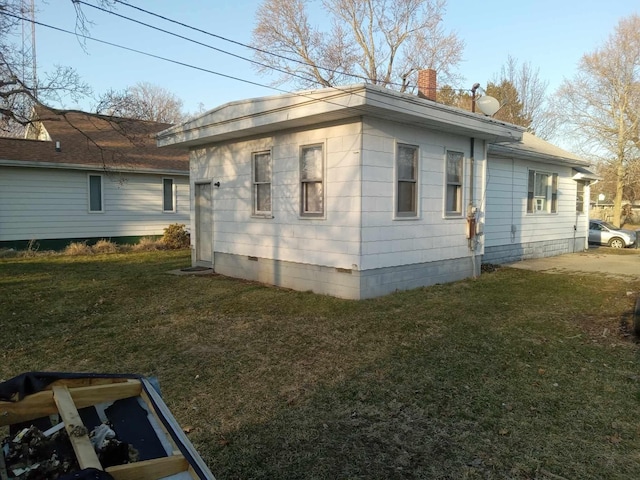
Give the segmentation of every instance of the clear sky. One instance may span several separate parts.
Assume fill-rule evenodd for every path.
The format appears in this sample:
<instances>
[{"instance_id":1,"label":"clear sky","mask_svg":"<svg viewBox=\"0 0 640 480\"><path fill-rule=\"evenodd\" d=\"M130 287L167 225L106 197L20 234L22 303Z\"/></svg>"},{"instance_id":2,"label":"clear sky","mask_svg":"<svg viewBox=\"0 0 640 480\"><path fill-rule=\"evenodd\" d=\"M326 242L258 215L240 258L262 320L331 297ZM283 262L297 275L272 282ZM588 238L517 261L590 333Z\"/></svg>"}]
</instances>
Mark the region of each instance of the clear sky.
<instances>
[{"instance_id":1,"label":"clear sky","mask_svg":"<svg viewBox=\"0 0 640 480\"><path fill-rule=\"evenodd\" d=\"M640 13L640 0L486 0L479 2L464 0L449 0L444 25L447 30L456 32L466 45L459 71L466 81L459 88L470 88L475 81L484 85L497 74L509 55L538 69L540 79L549 81L549 93L556 89L564 78L571 78L582 55L592 51L605 41L621 18ZM75 36L38 26L36 30L36 48L39 74L50 71L53 65L72 66L97 95L111 89L120 90L140 82L149 82L168 89L184 101L185 109L190 112L198 110L201 104L206 110L237 99L277 94L275 90L245 83L87 40L84 49ZM87 17L94 23L90 32L94 38L114 43L260 84L269 85L271 78L259 75L248 62L224 54L147 28L85 6ZM249 43L259 0L129 0L131 4L220 36L243 43ZM115 12L155 25L238 55L251 57L251 50L152 18L125 6L119 6ZM70 0L36 0L36 21L71 31L75 30L75 12ZM89 100L77 105L68 102L64 107L89 109L92 105Z\"/></svg>"}]
</instances>

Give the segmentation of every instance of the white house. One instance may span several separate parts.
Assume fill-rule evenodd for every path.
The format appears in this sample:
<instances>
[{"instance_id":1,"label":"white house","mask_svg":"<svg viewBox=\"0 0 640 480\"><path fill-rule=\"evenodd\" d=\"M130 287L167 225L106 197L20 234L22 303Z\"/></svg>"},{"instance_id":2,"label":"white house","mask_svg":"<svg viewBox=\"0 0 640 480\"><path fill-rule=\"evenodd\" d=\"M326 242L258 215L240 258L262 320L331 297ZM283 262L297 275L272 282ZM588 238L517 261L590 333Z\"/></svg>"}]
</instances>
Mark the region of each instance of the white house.
<instances>
[{"instance_id":1,"label":"white house","mask_svg":"<svg viewBox=\"0 0 640 480\"><path fill-rule=\"evenodd\" d=\"M502 227L489 226L489 207L501 202L488 188L498 184L495 173L511 157L487 159L493 145L519 145L523 138L523 128L425 99L370 85L356 85L231 102L158 134L158 146L190 149L193 265L212 266L218 273L298 289L355 299L374 297L395 291L461 279L479 274L486 242L497 248L502 244ZM576 190L565 180L571 169L565 163L550 171L563 177L552 201L575 207ZM420 88L426 95L436 87L421 75ZM521 243L547 239L521 236L519 228L515 240ZM513 160L527 172L527 158ZM509 219L509 224L524 225L524 220ZM517 202L527 203L526 188ZM577 238L586 238L586 230L576 233ZM537 210L535 220L545 217ZM518 216L530 215L520 209Z\"/></svg>"},{"instance_id":2,"label":"white house","mask_svg":"<svg viewBox=\"0 0 640 480\"><path fill-rule=\"evenodd\" d=\"M511 143L489 143L486 194L486 218L483 263L506 263L526 259L551 256L585 250L588 246L589 191L590 183L600 178L587 169L588 162L526 132L521 142Z\"/></svg>"},{"instance_id":3,"label":"white house","mask_svg":"<svg viewBox=\"0 0 640 480\"><path fill-rule=\"evenodd\" d=\"M104 238L121 243L132 242L143 236L162 235L164 228L173 223L189 224L188 155L184 152L157 148L153 134L170 126L166 124L125 119L112 119L79 112L54 111L37 109L38 120L29 126L26 139L0 138L0 247L22 248L31 240L36 240L42 248L60 248L73 241L94 241Z\"/></svg>"}]
</instances>

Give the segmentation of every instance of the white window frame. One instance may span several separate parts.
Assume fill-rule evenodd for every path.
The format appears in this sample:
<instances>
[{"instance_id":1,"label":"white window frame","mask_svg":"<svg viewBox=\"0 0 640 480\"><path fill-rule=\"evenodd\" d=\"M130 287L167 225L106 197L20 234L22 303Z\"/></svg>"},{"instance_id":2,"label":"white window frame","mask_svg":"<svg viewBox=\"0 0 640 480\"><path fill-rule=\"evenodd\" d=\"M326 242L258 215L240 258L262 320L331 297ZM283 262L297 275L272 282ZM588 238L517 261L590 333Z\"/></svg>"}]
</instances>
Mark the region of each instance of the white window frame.
<instances>
[{"instance_id":1,"label":"white window frame","mask_svg":"<svg viewBox=\"0 0 640 480\"><path fill-rule=\"evenodd\" d=\"M420 151L419 146L397 142L395 152L396 152L395 163L395 206L394 210L396 219L416 219L420 210L419 201L419 190L420 184L419 180L420 164ZM400 158L400 149L409 149L413 150L413 177L401 177ZM401 204L400 197L404 189L400 187L407 184L413 185L412 198L413 209L400 211Z\"/></svg>"},{"instance_id":2,"label":"white window frame","mask_svg":"<svg viewBox=\"0 0 640 480\"><path fill-rule=\"evenodd\" d=\"M299 213L301 218L326 218L326 184L325 179L326 175L325 147L324 143L314 143L300 146L299 157L299 177L300 199L300 208ZM303 179L303 164L304 152L308 150L316 149L320 147L321 157L321 177ZM321 195L320 200L322 207L320 211L313 211L308 209L306 194L308 184L320 184L321 188Z\"/></svg>"},{"instance_id":3,"label":"white window frame","mask_svg":"<svg viewBox=\"0 0 640 480\"><path fill-rule=\"evenodd\" d=\"M256 217L273 218L272 214L273 210L273 191L272 187L273 177L273 158L271 150L263 150L263 151L252 152L251 165L252 197L252 216ZM258 181L256 178L256 157L268 155L269 161L269 176L268 181ZM270 201L268 210L260 210L258 203L258 191L260 186L268 184L269 192L269 197Z\"/></svg>"},{"instance_id":4,"label":"white window frame","mask_svg":"<svg viewBox=\"0 0 640 480\"><path fill-rule=\"evenodd\" d=\"M162 177L162 209L163 213L175 213L177 210L177 187L174 178L170 177ZM171 182L171 200L172 202L171 209L166 209L165 199L166 197L166 184L167 180Z\"/></svg>"},{"instance_id":5,"label":"white window frame","mask_svg":"<svg viewBox=\"0 0 640 480\"><path fill-rule=\"evenodd\" d=\"M464 193L464 180L465 170L464 153L456 150L446 150L445 156L444 177L444 207L445 217L453 217L458 218L463 215L463 209L464 201L463 197ZM449 161L455 154L460 163L460 174L458 179L449 179ZM450 196L450 187L455 188L456 198L457 200L455 209L450 209L449 206L453 203L453 199Z\"/></svg>"},{"instance_id":6,"label":"white window frame","mask_svg":"<svg viewBox=\"0 0 640 480\"><path fill-rule=\"evenodd\" d=\"M89 213L104 213L104 182L103 175L99 174L87 174L87 209ZM91 179L94 178L100 178L100 210L92 209L91 199L92 197L92 186Z\"/></svg>"},{"instance_id":7,"label":"white window frame","mask_svg":"<svg viewBox=\"0 0 640 480\"><path fill-rule=\"evenodd\" d=\"M528 169L527 194L527 203L526 201L527 214L558 214L558 174L548 171ZM542 183L542 177L546 177L546 185ZM544 194L540 194L541 190L544 190Z\"/></svg>"},{"instance_id":8,"label":"white window frame","mask_svg":"<svg viewBox=\"0 0 640 480\"><path fill-rule=\"evenodd\" d=\"M587 183L585 180L576 180L576 213L581 214L585 214L585 194Z\"/></svg>"}]
</instances>

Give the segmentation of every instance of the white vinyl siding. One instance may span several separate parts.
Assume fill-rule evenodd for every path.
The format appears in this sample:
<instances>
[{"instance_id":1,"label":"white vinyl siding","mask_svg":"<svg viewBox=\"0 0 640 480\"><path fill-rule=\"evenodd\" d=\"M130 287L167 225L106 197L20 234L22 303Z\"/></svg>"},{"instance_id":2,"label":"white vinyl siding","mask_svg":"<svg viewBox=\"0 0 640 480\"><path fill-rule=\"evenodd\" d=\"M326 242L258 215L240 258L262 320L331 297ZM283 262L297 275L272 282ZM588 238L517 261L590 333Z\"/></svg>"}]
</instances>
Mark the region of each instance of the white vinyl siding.
<instances>
[{"instance_id":1,"label":"white vinyl siding","mask_svg":"<svg viewBox=\"0 0 640 480\"><path fill-rule=\"evenodd\" d=\"M363 270L424 263L466 257L470 255L465 231L467 222L463 216L442 218L445 204L446 154L447 149L468 154L469 142L468 137L399 124L383 119L365 118L363 126L362 155L362 174L361 257L359 268ZM398 144L412 145L418 148L419 158L416 178L417 182L417 216L408 221L400 221L396 213L397 191L392 182L397 181L395 160ZM477 145L475 185L476 198L483 198L484 143L478 140ZM466 176L462 184L468 184L468 171Z\"/></svg>"},{"instance_id":2,"label":"white vinyl siding","mask_svg":"<svg viewBox=\"0 0 640 480\"><path fill-rule=\"evenodd\" d=\"M557 191L563 193L557 195L557 214L532 214L527 212L529 201L529 172L536 171L535 164L529 161L516 159L490 158L488 164L486 211L486 218L484 227L485 247L510 246L540 242L551 242L563 239L572 240L574 235L578 238L587 237L587 224L586 215L576 216L576 182L572 179L572 168L557 166ZM523 255L531 256L535 252L523 252ZM545 171L542 164L540 171Z\"/></svg>"},{"instance_id":3,"label":"white vinyl siding","mask_svg":"<svg viewBox=\"0 0 640 480\"><path fill-rule=\"evenodd\" d=\"M161 235L170 222L189 224L189 192L187 175L174 177L174 184L177 188L176 213L169 221L162 211L162 175L127 173L125 179L117 175L90 174L102 178L102 195L104 210L100 215L89 212L88 184L88 173L78 170L13 167L0 166L0 241L76 238L107 238L123 236L146 236Z\"/></svg>"},{"instance_id":4,"label":"white vinyl siding","mask_svg":"<svg viewBox=\"0 0 640 480\"><path fill-rule=\"evenodd\" d=\"M193 182L214 178L223 186L213 192L214 251L223 253L285 261L350 269L359 262L361 169L360 164L360 123L348 122L340 125L310 129L303 132L279 132L271 136L229 143L222 146L214 145L192 151L191 157L191 178ZM323 164L322 172L323 188L323 215L302 215L301 172L301 153L313 146L321 147ZM271 150L272 162L272 217L253 216L252 171L252 152L260 152ZM391 191L392 176L387 178L387 185ZM319 168L313 178L319 179ZM388 210L393 211L392 199Z\"/></svg>"}]
</instances>

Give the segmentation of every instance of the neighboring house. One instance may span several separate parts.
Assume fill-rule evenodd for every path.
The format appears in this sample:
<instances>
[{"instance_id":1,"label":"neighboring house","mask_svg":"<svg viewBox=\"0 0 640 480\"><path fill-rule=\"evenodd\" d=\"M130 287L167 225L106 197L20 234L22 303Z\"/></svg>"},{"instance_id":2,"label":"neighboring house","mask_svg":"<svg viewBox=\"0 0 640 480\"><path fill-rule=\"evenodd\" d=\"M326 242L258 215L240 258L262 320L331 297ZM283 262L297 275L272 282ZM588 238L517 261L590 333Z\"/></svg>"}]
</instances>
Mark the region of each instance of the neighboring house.
<instances>
[{"instance_id":1,"label":"neighboring house","mask_svg":"<svg viewBox=\"0 0 640 480\"><path fill-rule=\"evenodd\" d=\"M355 299L374 297L396 291L466 278L479 274L486 241L500 246L500 228L487 225L489 218L488 205L499 203L486 186L493 187L499 160L495 159L495 168L488 167L487 152L493 142L506 146L519 144L523 137L523 128L425 99L370 85L354 85L232 102L158 134L158 146L190 149L193 265L210 266L222 274L293 288ZM559 185L553 200L564 210L570 203L575 214L576 187L566 180L572 168L563 165L542 171L557 173ZM435 90L435 79L421 71L419 86L423 97ZM508 208L503 213L509 224L523 225L527 218L515 219ZM526 174L519 204L527 204ZM539 163L550 160L541 154L533 159L536 174ZM580 222L577 238L586 238L586 224ZM523 206L517 215L543 217L540 213L527 213ZM526 155L517 164L528 171ZM517 235L517 242L526 242L530 239Z\"/></svg>"},{"instance_id":2,"label":"neighboring house","mask_svg":"<svg viewBox=\"0 0 640 480\"><path fill-rule=\"evenodd\" d=\"M41 108L36 110L37 120L27 128L26 139L0 138L0 247L22 248L31 240L36 240L41 248L60 248L73 241L93 242L103 238L122 243L135 241L141 237L162 235L164 228L173 223L189 224L189 200L188 155L184 152L157 148L153 135L171 125L127 119L113 119L80 112L53 111Z\"/></svg>"},{"instance_id":3,"label":"neighboring house","mask_svg":"<svg viewBox=\"0 0 640 480\"><path fill-rule=\"evenodd\" d=\"M585 250L588 246L589 192L590 183L600 178L587 169L588 162L528 133L524 133L522 141L515 143L489 143L486 194L486 213L485 238L483 263L506 263L526 259L551 256Z\"/></svg>"}]
</instances>

